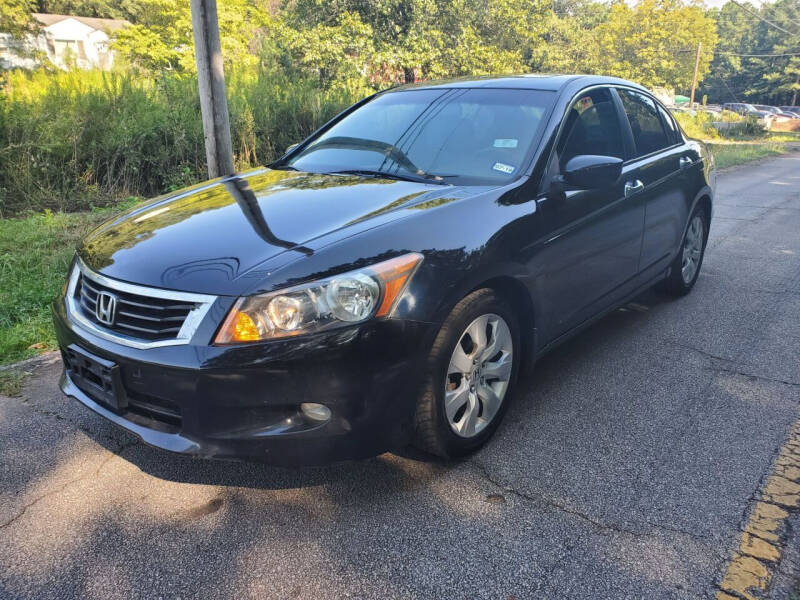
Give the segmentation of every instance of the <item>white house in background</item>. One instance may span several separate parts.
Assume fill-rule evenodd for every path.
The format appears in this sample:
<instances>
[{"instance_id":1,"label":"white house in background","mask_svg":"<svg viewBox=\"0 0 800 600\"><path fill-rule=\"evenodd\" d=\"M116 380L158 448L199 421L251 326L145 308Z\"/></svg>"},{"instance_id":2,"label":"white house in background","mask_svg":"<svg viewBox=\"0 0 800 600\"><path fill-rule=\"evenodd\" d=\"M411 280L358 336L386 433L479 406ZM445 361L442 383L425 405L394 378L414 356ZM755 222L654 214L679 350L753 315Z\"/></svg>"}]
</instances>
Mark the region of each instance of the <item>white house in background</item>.
<instances>
[{"instance_id":1,"label":"white house in background","mask_svg":"<svg viewBox=\"0 0 800 600\"><path fill-rule=\"evenodd\" d=\"M13 40L9 34L0 33L0 68L32 68L36 66L36 61L26 56L26 52L37 51L47 56L50 62L60 68L68 68L72 66L87 69L91 68L108 69L112 68L114 57L108 46L112 35L117 31L129 25L128 21L122 20L35 13L34 17L40 24L40 34L36 36L29 36L24 40Z\"/></svg>"}]
</instances>

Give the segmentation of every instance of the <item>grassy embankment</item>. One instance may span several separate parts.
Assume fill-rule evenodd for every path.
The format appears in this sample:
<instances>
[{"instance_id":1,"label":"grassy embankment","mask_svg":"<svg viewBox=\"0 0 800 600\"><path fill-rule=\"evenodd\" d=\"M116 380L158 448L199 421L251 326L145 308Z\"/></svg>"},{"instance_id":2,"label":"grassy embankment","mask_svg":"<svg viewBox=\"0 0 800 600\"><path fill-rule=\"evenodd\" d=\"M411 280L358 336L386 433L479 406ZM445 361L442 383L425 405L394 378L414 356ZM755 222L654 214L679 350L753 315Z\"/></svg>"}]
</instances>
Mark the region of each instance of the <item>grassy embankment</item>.
<instances>
[{"instance_id":1,"label":"grassy embankment","mask_svg":"<svg viewBox=\"0 0 800 600\"><path fill-rule=\"evenodd\" d=\"M136 201L132 199L112 207L74 213L53 213L49 211L20 218L0 219L0 365L17 361L56 348L50 310L50 303L62 286L77 241L94 226L117 211L132 205ZM25 375L24 370L0 370L0 394L15 395L20 391Z\"/></svg>"},{"instance_id":2,"label":"grassy embankment","mask_svg":"<svg viewBox=\"0 0 800 600\"><path fill-rule=\"evenodd\" d=\"M136 200L128 200L114 207L74 213L45 213L10 219L0 219L0 364L16 361L56 347L50 314L50 301L60 292L77 241L91 228L118 210L131 205Z\"/></svg>"},{"instance_id":3,"label":"grassy embankment","mask_svg":"<svg viewBox=\"0 0 800 600\"><path fill-rule=\"evenodd\" d=\"M720 132L713 126L709 115L701 113L694 117L684 113L675 116L689 137L701 139L707 143L716 160L717 168L721 169L785 153L791 149L791 143L800 141L800 132L787 133L781 132L764 132L759 129L754 122L745 123L744 129L734 134L726 135L724 131ZM725 120L739 119L731 113L725 113Z\"/></svg>"},{"instance_id":4,"label":"grassy embankment","mask_svg":"<svg viewBox=\"0 0 800 600\"><path fill-rule=\"evenodd\" d=\"M785 152L785 144L765 143L730 143L726 144L714 143L709 143L709 148L715 157L717 165L720 169L743 164L749 162L781 154Z\"/></svg>"}]
</instances>

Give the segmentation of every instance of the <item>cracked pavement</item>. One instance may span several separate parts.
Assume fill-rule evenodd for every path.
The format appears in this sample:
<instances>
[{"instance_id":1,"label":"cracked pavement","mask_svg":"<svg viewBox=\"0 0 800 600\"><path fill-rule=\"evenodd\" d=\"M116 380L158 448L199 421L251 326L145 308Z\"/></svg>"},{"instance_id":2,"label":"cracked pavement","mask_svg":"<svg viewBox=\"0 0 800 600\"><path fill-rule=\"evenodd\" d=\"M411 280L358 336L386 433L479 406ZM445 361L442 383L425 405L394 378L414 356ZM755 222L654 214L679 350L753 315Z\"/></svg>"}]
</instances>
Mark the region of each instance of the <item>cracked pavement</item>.
<instances>
[{"instance_id":1,"label":"cracked pavement","mask_svg":"<svg viewBox=\"0 0 800 600\"><path fill-rule=\"evenodd\" d=\"M0 598L392 598L712 598L747 516L800 410L800 152L721 174L711 237L702 273L693 294L676 301L649 292L548 355L518 387L516 398L494 440L466 462L447 464L388 454L366 461L302 470L278 469L261 465L193 460L153 450L57 392L58 357L38 362L21 398L0 398ZM774 598L789 598L797 579L797 549L791 545L772 593Z\"/></svg>"}]
</instances>

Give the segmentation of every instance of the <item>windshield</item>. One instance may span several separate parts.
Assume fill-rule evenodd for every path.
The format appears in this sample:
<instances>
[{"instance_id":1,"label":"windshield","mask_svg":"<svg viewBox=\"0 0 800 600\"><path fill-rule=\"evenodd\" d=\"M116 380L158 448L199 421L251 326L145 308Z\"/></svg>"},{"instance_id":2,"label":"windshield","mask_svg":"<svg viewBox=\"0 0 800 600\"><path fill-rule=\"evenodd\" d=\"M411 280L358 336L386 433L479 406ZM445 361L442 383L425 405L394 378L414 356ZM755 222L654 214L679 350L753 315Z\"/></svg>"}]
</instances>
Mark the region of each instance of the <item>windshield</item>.
<instances>
[{"instance_id":1,"label":"windshield","mask_svg":"<svg viewBox=\"0 0 800 600\"><path fill-rule=\"evenodd\" d=\"M316 138L301 153L284 163L298 170L329 173L353 171L375 174L383 173L441 182L463 184L502 184L517 177L536 141L546 112L550 108L555 94L547 91L506 89L429 89L391 92L379 95L341 120Z\"/></svg>"}]
</instances>

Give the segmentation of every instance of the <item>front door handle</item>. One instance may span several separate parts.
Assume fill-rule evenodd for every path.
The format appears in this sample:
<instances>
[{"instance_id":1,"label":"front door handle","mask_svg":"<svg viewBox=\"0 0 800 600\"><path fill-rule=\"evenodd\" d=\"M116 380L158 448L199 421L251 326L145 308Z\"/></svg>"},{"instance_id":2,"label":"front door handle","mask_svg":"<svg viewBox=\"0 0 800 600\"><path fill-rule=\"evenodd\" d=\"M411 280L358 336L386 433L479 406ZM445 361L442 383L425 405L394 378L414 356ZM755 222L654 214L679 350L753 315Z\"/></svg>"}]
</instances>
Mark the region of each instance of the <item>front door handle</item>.
<instances>
[{"instance_id":1,"label":"front door handle","mask_svg":"<svg viewBox=\"0 0 800 600\"><path fill-rule=\"evenodd\" d=\"M644 185L642 181L637 179L638 180L629 181L625 183L624 188L624 193L625 197L632 195L644 189Z\"/></svg>"},{"instance_id":2,"label":"front door handle","mask_svg":"<svg viewBox=\"0 0 800 600\"><path fill-rule=\"evenodd\" d=\"M679 159L679 164L680 168L685 168L691 166L693 163L692 157L684 156Z\"/></svg>"}]
</instances>

